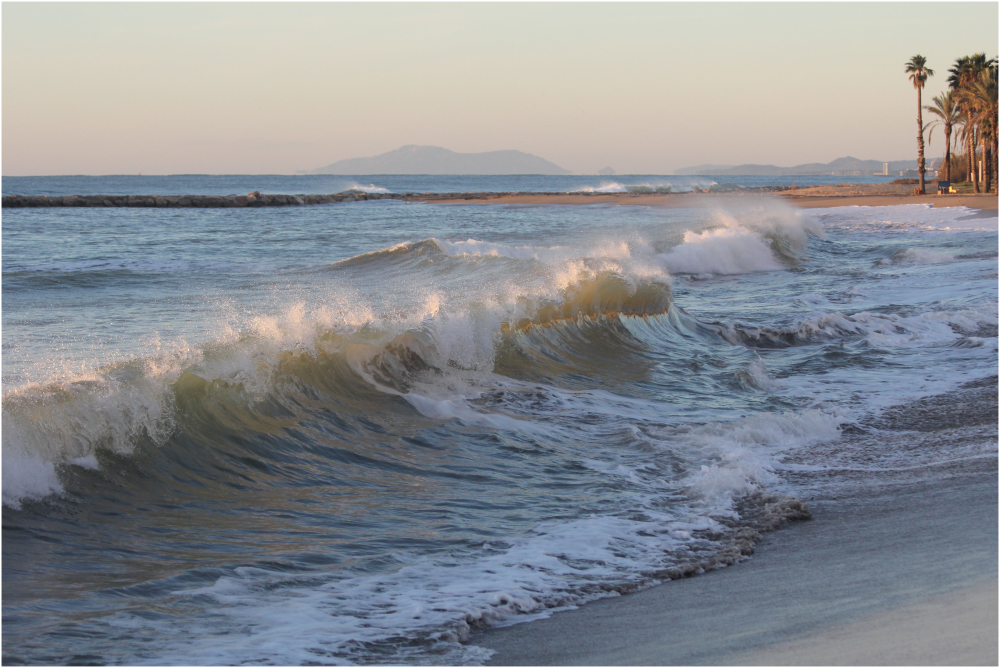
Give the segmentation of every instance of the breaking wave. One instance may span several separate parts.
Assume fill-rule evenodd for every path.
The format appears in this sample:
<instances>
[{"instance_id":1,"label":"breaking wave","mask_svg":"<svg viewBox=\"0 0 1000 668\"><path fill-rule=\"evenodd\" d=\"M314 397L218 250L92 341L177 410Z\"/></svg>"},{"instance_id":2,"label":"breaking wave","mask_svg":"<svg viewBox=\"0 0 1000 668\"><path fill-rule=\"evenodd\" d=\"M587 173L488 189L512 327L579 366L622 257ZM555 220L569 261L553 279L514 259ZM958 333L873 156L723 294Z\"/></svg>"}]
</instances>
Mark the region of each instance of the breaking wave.
<instances>
[{"instance_id":1,"label":"breaking wave","mask_svg":"<svg viewBox=\"0 0 1000 668\"><path fill-rule=\"evenodd\" d=\"M10 602L12 662L280 664L484 662L488 652L459 643L478 625L535 619L580 603L734 563L750 555L761 532L809 515L789 477L806 465L821 472L825 463L797 461L803 450L841 449L841 433L865 427L859 414L991 372L996 359L995 238L953 235L934 244L954 252L952 263L923 268L929 256L899 253L894 265L876 262L904 245L892 226L846 213L812 216L764 199L721 197L707 209L678 211L640 207L522 208L407 206L409 240L384 207L345 207L298 225L276 212L300 240L279 270L256 273L237 263L270 258L274 236L241 253L216 252L211 263L84 260L48 265L37 251L29 268L4 274L5 306L97 294L96 285L127 294L168 276L172 282L145 293L147 312L177 295L160 340L66 346L67 357L34 363L35 350L57 350L68 328L26 318L5 357L16 368L3 393L3 494L6 549L20 558L11 570L14 598ZM65 540L35 566L27 556ZM79 586L80 598L65 601L66 581ZM117 330L145 336L155 323ZM136 313L126 295L115 315ZM838 233L827 240L820 219ZM960 286L937 285L944 274Z\"/></svg>"},{"instance_id":2,"label":"breaking wave","mask_svg":"<svg viewBox=\"0 0 1000 668\"><path fill-rule=\"evenodd\" d=\"M5 391L3 406L3 503L16 507L23 498L38 498L61 490L58 472L64 466L96 467L100 450L127 456L141 440L161 445L178 430L199 428L184 422L185 409L198 401L208 406L226 406L231 415L242 415L248 429L255 428L260 418L235 405L256 405L287 385L308 386L337 397L376 396L378 392L407 394L420 375L446 373L449 368L492 370L497 350L509 345L513 332L539 326L562 326L570 339L595 323L607 329L620 316L650 317L670 311L671 289L662 282L630 284L620 275L607 272L566 285L558 299L522 297L505 311L497 306L492 313L454 317L439 311L420 318L420 324L356 318L332 322L329 314L306 315L300 307L291 309L281 318L260 319L253 330L192 349L106 366L85 374ZM381 255L421 254L435 243L383 250ZM350 263L368 262L378 256L355 257ZM483 322L497 323L484 329Z\"/></svg>"},{"instance_id":3,"label":"breaking wave","mask_svg":"<svg viewBox=\"0 0 1000 668\"><path fill-rule=\"evenodd\" d=\"M873 313L865 311L851 314L831 313L810 316L784 328L752 327L734 323L716 325L718 333L731 343L758 347L785 347L838 338L858 337L876 346L900 346L910 344L931 344L952 343L957 337L974 335L984 327L996 326L998 321L996 305L982 305L977 307L962 308L935 307L927 311L912 313Z\"/></svg>"},{"instance_id":4,"label":"breaking wave","mask_svg":"<svg viewBox=\"0 0 1000 668\"><path fill-rule=\"evenodd\" d=\"M798 265L804 260L808 236L825 237L822 226L807 215L787 207L769 202L752 208L748 207L735 211L718 208L713 217L716 225L685 232L683 242L656 257L666 270L674 274L727 275L779 270Z\"/></svg>"},{"instance_id":5,"label":"breaking wave","mask_svg":"<svg viewBox=\"0 0 1000 668\"><path fill-rule=\"evenodd\" d=\"M653 183L626 184L615 181L603 182L600 186L584 187L573 192L604 193L620 193L665 194L687 192L702 189L707 189L718 184L713 181L706 181L695 179L685 179L681 181L661 181Z\"/></svg>"}]
</instances>

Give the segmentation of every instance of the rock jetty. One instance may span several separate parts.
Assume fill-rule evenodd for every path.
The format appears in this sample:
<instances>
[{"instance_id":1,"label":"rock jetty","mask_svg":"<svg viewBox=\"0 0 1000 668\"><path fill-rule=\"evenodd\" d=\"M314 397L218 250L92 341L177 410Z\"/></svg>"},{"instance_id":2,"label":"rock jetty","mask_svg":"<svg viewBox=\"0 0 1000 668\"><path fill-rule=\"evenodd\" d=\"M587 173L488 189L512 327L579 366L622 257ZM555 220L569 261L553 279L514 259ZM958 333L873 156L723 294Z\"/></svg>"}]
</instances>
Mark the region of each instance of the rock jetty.
<instances>
[{"instance_id":1,"label":"rock jetty","mask_svg":"<svg viewBox=\"0 0 1000 668\"><path fill-rule=\"evenodd\" d=\"M82 195L60 196L31 196L11 195L2 197L2 208L32 207L148 207L171 208L232 208L278 206L295 206L371 200L392 199L407 201L471 200L482 199L493 199L513 194L548 195L565 194L552 192L538 193L485 192L469 193L377 193L353 192L319 195L262 194L256 191L245 195L188 195L180 196L132 195Z\"/></svg>"}]
</instances>

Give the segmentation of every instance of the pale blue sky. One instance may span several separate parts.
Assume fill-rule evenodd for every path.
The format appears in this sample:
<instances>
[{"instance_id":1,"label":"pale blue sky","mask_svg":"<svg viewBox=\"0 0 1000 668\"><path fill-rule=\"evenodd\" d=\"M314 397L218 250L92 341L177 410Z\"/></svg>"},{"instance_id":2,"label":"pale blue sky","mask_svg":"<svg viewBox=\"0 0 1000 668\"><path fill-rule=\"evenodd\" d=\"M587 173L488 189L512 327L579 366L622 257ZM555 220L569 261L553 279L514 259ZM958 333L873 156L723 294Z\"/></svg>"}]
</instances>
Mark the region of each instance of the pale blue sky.
<instances>
[{"instance_id":1,"label":"pale blue sky","mask_svg":"<svg viewBox=\"0 0 1000 668\"><path fill-rule=\"evenodd\" d=\"M610 165L621 173L667 173L690 164L755 162L789 165L851 156L884 160L916 158L916 94L903 71L906 60L920 52L937 72L925 88L925 103L946 88L947 70L957 57L980 51L997 56L998 3L529 3L507 4L23 3L3 2L3 174L212 173L290 173L352 157L376 155L406 144L436 145L463 152L515 149L533 153L582 174ZM929 156L944 152L937 132Z\"/></svg>"}]
</instances>

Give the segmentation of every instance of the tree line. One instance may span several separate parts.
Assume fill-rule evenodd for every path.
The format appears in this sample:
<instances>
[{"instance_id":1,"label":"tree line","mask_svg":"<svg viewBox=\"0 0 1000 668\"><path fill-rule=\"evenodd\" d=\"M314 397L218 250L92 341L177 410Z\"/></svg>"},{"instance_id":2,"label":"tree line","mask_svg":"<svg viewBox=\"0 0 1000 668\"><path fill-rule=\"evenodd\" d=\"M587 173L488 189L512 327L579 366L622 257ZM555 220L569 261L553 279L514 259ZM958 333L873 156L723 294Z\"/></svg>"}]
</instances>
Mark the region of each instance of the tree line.
<instances>
[{"instance_id":1,"label":"tree line","mask_svg":"<svg viewBox=\"0 0 1000 668\"><path fill-rule=\"evenodd\" d=\"M997 181L997 117L998 111L997 58L987 59L985 52L957 59L949 71L948 89L940 95L934 97L932 105L922 105L921 94L927 79L935 74L927 65L926 58L917 54L906 63L905 70L917 91L918 105L918 157L919 193L925 193L924 131L930 127L929 144L936 126L943 128L946 143L943 173L945 181L951 181L953 174L964 176L971 180L974 192L991 192ZM954 133L956 149L961 141L965 155L959 155L960 163L953 166L952 140ZM922 113L927 111L936 118L925 126Z\"/></svg>"}]
</instances>

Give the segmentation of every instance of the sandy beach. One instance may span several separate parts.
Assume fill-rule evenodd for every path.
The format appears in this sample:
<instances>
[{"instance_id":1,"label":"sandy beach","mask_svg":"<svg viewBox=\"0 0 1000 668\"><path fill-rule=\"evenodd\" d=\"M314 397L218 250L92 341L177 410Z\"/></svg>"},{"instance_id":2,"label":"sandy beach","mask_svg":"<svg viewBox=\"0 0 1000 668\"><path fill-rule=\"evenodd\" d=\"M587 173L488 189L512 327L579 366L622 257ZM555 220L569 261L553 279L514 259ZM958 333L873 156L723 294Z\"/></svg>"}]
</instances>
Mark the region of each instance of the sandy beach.
<instances>
[{"instance_id":1,"label":"sandy beach","mask_svg":"<svg viewBox=\"0 0 1000 668\"><path fill-rule=\"evenodd\" d=\"M912 195L913 186L856 184L848 186L818 186L793 190L747 189L739 191L675 193L671 194L626 193L584 194L567 193L551 194L504 195L486 200L446 200L445 204L496 203L519 205L566 205L589 204L632 205L671 208L703 206L728 198L743 198L757 196L778 197L800 207L869 206L885 206L905 204L932 204L935 208L961 206L996 212L998 207L997 194L960 194L940 195L934 194Z\"/></svg>"},{"instance_id":2,"label":"sandy beach","mask_svg":"<svg viewBox=\"0 0 1000 668\"><path fill-rule=\"evenodd\" d=\"M751 559L731 567L664 584L636 594L601 600L538 622L487 631L469 639L471 643L497 650L490 665L997 665L997 485L995 468L943 483L923 484L889 494L811 501L814 518L767 535Z\"/></svg>"},{"instance_id":3,"label":"sandy beach","mask_svg":"<svg viewBox=\"0 0 1000 668\"><path fill-rule=\"evenodd\" d=\"M978 464L983 470L944 482L921 481L878 491L869 489L847 499L817 498L808 500L815 519L791 525L765 537L753 558L738 565L617 598L603 600L532 624L488 630L469 641L496 651L490 665L996 665L998 660L997 591L997 476L995 459ZM912 186L816 186L773 193L710 193L505 196L493 202L528 205L563 204L602 204L671 207L707 206L730 197L777 196L798 207L877 206L930 203L935 207L965 206L995 217L998 201L997 195L912 195ZM996 395L994 386L984 423L996 424ZM942 417L949 409L937 407Z\"/></svg>"},{"instance_id":4,"label":"sandy beach","mask_svg":"<svg viewBox=\"0 0 1000 668\"><path fill-rule=\"evenodd\" d=\"M510 180L466 180L459 208L370 201L418 197L401 193L355 193L329 205L269 204L233 210L62 206L4 209L5 241L5 437L4 468L4 665L193 665L904 664L997 663L997 210L915 206L795 209L777 187L736 194L555 196L534 204L476 206L512 189ZM24 198L59 192L239 192L244 178L277 192L297 183L289 177L23 178ZM703 209L544 204L612 200ZM821 189L808 201L858 201ZM460 199L451 191L426 194L427 203ZM538 181L543 196L568 182Z\"/></svg>"},{"instance_id":5,"label":"sandy beach","mask_svg":"<svg viewBox=\"0 0 1000 668\"><path fill-rule=\"evenodd\" d=\"M800 489L814 516L766 535L751 558L735 565L653 587L645 591L597 601L535 622L479 632L469 642L496 651L489 665L998 665L997 604L997 457L953 457L968 441L997 442L997 378L970 383L955 392L896 407L835 443L809 448L796 460L807 466L789 476ZM834 448L845 465L837 492L809 477L808 464L831 455ZM924 464L907 471L865 468L872 458L900 449Z\"/></svg>"},{"instance_id":6,"label":"sandy beach","mask_svg":"<svg viewBox=\"0 0 1000 668\"><path fill-rule=\"evenodd\" d=\"M932 474L883 486L877 476L853 482L851 492L842 496L818 495L807 500L814 519L796 523L765 536L751 559L733 566L615 598L606 599L536 622L480 632L470 642L496 651L489 665L998 665L997 459L992 458L964 464L943 480ZM966 390L972 415L956 421L953 417L966 411L957 397L941 397L899 409L895 428L931 432L917 447L935 448L955 439L959 423L996 442L997 399L995 378L984 388ZM871 206L930 203L935 207L962 206L981 210L979 216L996 216L997 195L916 195L881 192L885 186L826 186L779 193L781 198L799 207ZM509 196L501 201L524 205L596 203L674 207L707 205L738 194L686 194ZM894 440L897 448L909 438L903 434Z\"/></svg>"}]
</instances>

